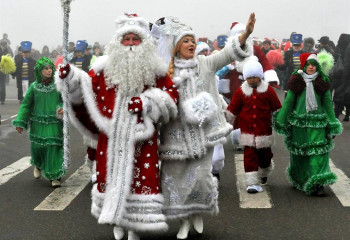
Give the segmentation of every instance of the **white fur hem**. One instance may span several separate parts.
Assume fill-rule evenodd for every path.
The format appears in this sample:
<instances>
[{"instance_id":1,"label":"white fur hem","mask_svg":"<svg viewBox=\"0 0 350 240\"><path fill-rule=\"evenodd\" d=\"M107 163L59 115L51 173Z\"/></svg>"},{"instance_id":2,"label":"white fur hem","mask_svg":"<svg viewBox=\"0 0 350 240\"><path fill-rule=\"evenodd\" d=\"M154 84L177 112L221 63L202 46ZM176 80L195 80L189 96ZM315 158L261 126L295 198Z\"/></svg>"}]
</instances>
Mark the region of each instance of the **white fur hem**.
<instances>
[{"instance_id":1,"label":"white fur hem","mask_svg":"<svg viewBox=\"0 0 350 240\"><path fill-rule=\"evenodd\" d=\"M257 149L271 147L273 144L273 135L261 136L254 136L253 134L241 133L240 140L240 144L241 146L245 146L256 147Z\"/></svg>"},{"instance_id":2,"label":"white fur hem","mask_svg":"<svg viewBox=\"0 0 350 240\"><path fill-rule=\"evenodd\" d=\"M273 172L274 168L274 163L273 159L271 159L271 163L269 167L265 168L260 168L259 166L258 174L260 178L264 177L268 177Z\"/></svg>"},{"instance_id":3,"label":"white fur hem","mask_svg":"<svg viewBox=\"0 0 350 240\"><path fill-rule=\"evenodd\" d=\"M268 70L264 72L264 80L267 82L277 82L278 86L280 82L279 83L279 79L275 70Z\"/></svg>"},{"instance_id":4,"label":"white fur hem","mask_svg":"<svg viewBox=\"0 0 350 240\"><path fill-rule=\"evenodd\" d=\"M245 173L245 177L246 185L255 185L259 184L258 176L258 172L256 171L252 171L254 172L247 172Z\"/></svg>"},{"instance_id":5,"label":"white fur hem","mask_svg":"<svg viewBox=\"0 0 350 240\"><path fill-rule=\"evenodd\" d=\"M225 93L223 94L230 93L230 79L220 79L218 82L218 89L219 93Z\"/></svg>"},{"instance_id":6,"label":"white fur hem","mask_svg":"<svg viewBox=\"0 0 350 240\"><path fill-rule=\"evenodd\" d=\"M91 192L92 198L91 213L94 217L98 219L100 215L102 207L104 200L104 196L105 194L98 191L97 188L97 184L94 184Z\"/></svg>"}]
</instances>

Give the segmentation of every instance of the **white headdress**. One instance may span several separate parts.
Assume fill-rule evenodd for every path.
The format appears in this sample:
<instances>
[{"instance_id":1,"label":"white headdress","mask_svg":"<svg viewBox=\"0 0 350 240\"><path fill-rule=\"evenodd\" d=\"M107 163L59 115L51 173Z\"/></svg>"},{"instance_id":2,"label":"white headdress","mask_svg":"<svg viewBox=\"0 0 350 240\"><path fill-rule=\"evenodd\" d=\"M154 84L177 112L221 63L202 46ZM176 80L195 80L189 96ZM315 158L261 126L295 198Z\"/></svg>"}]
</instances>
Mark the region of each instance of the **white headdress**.
<instances>
[{"instance_id":1,"label":"white headdress","mask_svg":"<svg viewBox=\"0 0 350 240\"><path fill-rule=\"evenodd\" d=\"M187 35L192 35L196 40L196 37L191 27L181 22L178 18L169 16L171 17L160 18L156 23L158 27L159 33L160 33L158 43L158 52L160 56L164 59L167 64L170 62L172 54L172 50L181 38Z\"/></svg>"}]
</instances>

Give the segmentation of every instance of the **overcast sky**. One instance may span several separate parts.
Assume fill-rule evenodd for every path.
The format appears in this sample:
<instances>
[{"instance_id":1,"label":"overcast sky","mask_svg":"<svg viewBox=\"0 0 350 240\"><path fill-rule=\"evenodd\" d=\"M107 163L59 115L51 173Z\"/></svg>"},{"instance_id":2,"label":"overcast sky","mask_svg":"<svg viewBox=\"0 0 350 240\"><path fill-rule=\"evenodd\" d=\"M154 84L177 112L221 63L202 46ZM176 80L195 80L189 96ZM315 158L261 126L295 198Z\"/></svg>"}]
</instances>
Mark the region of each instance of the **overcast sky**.
<instances>
[{"instance_id":1,"label":"overcast sky","mask_svg":"<svg viewBox=\"0 0 350 240\"><path fill-rule=\"evenodd\" d=\"M125 12L135 12L152 22L162 17L169 16L174 16L192 27L198 37L207 37L212 40L219 34L227 34L232 22L236 21L246 23L250 12L255 12L257 21L253 35L260 38L266 37L279 39L288 38L292 31L300 33L305 37L314 37L316 41L322 36L327 35L336 43L341 33L350 33L350 0L291 0L287 1L281 0L244 0L179 0L173 1L159 0L74 0L71 4L69 40L75 42L81 39L85 39L92 44L97 41L104 45L109 42L114 32L114 19ZM4 32L8 33L13 48L25 39L33 42L33 47L41 50L46 43L51 48L63 43L62 42L63 15L59 0L0 0L0 38Z\"/></svg>"}]
</instances>

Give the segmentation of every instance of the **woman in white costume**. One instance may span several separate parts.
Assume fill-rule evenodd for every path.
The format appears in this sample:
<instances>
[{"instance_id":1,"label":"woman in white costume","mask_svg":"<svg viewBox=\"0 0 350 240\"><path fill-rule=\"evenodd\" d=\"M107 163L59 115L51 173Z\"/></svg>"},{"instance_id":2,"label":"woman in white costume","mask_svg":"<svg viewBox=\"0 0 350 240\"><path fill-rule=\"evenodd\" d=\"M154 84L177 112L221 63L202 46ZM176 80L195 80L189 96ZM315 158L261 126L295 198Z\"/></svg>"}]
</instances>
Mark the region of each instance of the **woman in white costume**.
<instances>
[{"instance_id":1,"label":"woman in white costume","mask_svg":"<svg viewBox=\"0 0 350 240\"><path fill-rule=\"evenodd\" d=\"M168 220L181 219L181 226L177 235L177 239L186 239L192 223L197 232L202 233L203 229L202 213L214 214L218 212L218 199L217 182L211 173L213 150L215 155L214 146L226 142L226 137L232 129L231 125L226 122L224 113L222 109L222 100L219 96L216 83L215 72L235 60L241 61L253 53L253 46L246 41L254 28L256 14L252 13L248 21L246 29L242 34L229 38L225 46L219 53L209 56L195 56L196 44L195 36L190 27L183 24L177 19L172 17L162 19L164 24L158 26L160 34L159 43L159 49L166 50L170 46L172 50L168 73L176 86L179 94L178 115L176 119L163 126L161 130L159 153L162 160L161 175L162 190L164 195L164 213Z\"/></svg>"}]
</instances>

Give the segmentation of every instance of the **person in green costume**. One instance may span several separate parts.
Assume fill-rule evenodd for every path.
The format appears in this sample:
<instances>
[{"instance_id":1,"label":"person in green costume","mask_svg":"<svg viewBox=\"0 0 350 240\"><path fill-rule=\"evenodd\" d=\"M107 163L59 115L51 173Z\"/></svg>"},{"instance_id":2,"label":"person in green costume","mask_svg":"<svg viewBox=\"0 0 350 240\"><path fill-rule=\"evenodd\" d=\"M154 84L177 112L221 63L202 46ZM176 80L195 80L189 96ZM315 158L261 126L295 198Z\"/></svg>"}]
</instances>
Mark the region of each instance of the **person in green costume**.
<instances>
[{"instance_id":1,"label":"person in green costume","mask_svg":"<svg viewBox=\"0 0 350 240\"><path fill-rule=\"evenodd\" d=\"M17 118L12 122L18 133L22 133L24 129L29 129L29 139L31 143L31 163L34 167L34 177L38 179L43 176L51 181L52 187L59 187L61 178L65 173L63 166L63 127L62 116L63 112L61 95L56 89L53 78L55 70L54 64L49 58L43 57L38 60L35 66L35 81L30 86L24 98L19 110Z\"/></svg>"},{"instance_id":2,"label":"person in green costume","mask_svg":"<svg viewBox=\"0 0 350 240\"><path fill-rule=\"evenodd\" d=\"M285 143L287 148L290 152L290 164L287 169L287 175L289 180L297 189L302 191L309 195L325 195L324 186L332 184L336 181L337 177L334 173L330 171L329 162L329 152L334 146L333 138L342 132L342 124L335 118L330 90L330 81L323 71L315 53L305 53L300 55L301 65L300 70L293 72L288 84L289 90L281 110L274 113L273 120L273 125L276 132L285 136Z\"/></svg>"}]
</instances>

